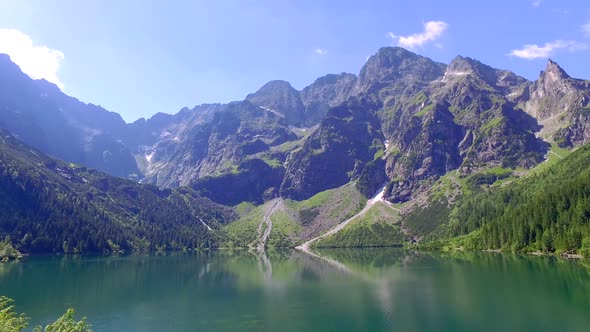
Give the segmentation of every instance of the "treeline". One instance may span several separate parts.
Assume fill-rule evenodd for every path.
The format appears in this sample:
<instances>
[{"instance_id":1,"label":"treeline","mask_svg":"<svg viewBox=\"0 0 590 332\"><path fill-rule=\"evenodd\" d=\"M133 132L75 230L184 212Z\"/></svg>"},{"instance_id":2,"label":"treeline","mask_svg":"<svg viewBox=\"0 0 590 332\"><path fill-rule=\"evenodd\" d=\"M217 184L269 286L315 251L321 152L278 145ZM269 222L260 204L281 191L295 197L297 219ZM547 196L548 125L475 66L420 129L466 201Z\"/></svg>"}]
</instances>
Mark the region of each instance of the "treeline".
<instances>
[{"instance_id":1,"label":"treeline","mask_svg":"<svg viewBox=\"0 0 590 332\"><path fill-rule=\"evenodd\" d=\"M447 236L453 237L470 234L462 239L462 245L476 249L500 249L514 251L577 252L590 257L590 146L584 146L557 164L539 173L515 182L508 186L494 191L483 192L466 199L457 206L451 215L451 221L447 230Z\"/></svg>"},{"instance_id":2,"label":"treeline","mask_svg":"<svg viewBox=\"0 0 590 332\"><path fill-rule=\"evenodd\" d=\"M188 187L175 190L160 189L155 186L138 184L134 182L106 175L97 171L55 160L25 146L3 132L0 142L0 236L9 235L15 247L22 252L29 253L61 252L66 253L101 252L138 252L170 249L174 250L215 247L218 241L216 232L208 230L204 223L215 229L234 218L234 212L200 196Z\"/></svg>"}]
</instances>

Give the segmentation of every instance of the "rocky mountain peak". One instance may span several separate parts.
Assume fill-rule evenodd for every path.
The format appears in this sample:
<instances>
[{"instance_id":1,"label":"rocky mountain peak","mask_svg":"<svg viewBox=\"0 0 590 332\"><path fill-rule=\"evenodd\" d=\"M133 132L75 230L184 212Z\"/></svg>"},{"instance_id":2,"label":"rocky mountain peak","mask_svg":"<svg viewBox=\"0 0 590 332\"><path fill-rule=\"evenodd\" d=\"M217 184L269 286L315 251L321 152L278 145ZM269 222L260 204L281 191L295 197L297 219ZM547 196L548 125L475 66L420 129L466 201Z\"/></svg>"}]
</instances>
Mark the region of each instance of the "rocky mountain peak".
<instances>
[{"instance_id":1,"label":"rocky mountain peak","mask_svg":"<svg viewBox=\"0 0 590 332\"><path fill-rule=\"evenodd\" d=\"M570 78L570 77L557 63L550 59L548 59L547 65L545 71L541 72L540 79L545 81L549 83L549 82L553 82L558 81L564 79Z\"/></svg>"},{"instance_id":2,"label":"rocky mountain peak","mask_svg":"<svg viewBox=\"0 0 590 332\"><path fill-rule=\"evenodd\" d=\"M300 97L299 91L292 87L289 82L279 80L275 80L267 83L254 93L250 94L246 97L246 100L257 106L262 107L286 118L289 123L293 125L300 125L303 120L305 109Z\"/></svg>"},{"instance_id":3,"label":"rocky mountain peak","mask_svg":"<svg viewBox=\"0 0 590 332\"><path fill-rule=\"evenodd\" d=\"M406 84L431 82L436 79L440 79L444 73L445 65L440 63L435 62L428 58L416 54L400 47L385 47L380 49L375 55L371 56L361 70L356 84L351 94L357 96L368 91L374 87L378 89L382 87L402 81Z\"/></svg>"},{"instance_id":4,"label":"rocky mountain peak","mask_svg":"<svg viewBox=\"0 0 590 332\"><path fill-rule=\"evenodd\" d=\"M493 68L480 62L480 61L468 57L464 57L459 55L460 56L455 57L447 67L442 82L447 81L455 77L460 77L470 75L474 75L493 85L495 84L498 78L497 71Z\"/></svg>"},{"instance_id":5,"label":"rocky mountain peak","mask_svg":"<svg viewBox=\"0 0 590 332\"><path fill-rule=\"evenodd\" d=\"M372 61L376 61L380 63L385 67L389 67L393 66L398 65L405 59L418 57L418 55L410 51L400 47L381 47L375 55L371 56L368 62Z\"/></svg>"},{"instance_id":6,"label":"rocky mountain peak","mask_svg":"<svg viewBox=\"0 0 590 332\"><path fill-rule=\"evenodd\" d=\"M284 90L286 91L295 90L291 85L289 82L282 80L273 80L268 82L260 88L257 92L263 92L277 90Z\"/></svg>"},{"instance_id":7,"label":"rocky mountain peak","mask_svg":"<svg viewBox=\"0 0 590 332\"><path fill-rule=\"evenodd\" d=\"M412 52L400 47L384 47L379 49L377 53L371 56L361 70L360 76L363 77L363 71L366 75L369 69L387 71L399 71L403 69L407 63L411 62L420 58L420 56Z\"/></svg>"},{"instance_id":8,"label":"rocky mountain peak","mask_svg":"<svg viewBox=\"0 0 590 332\"><path fill-rule=\"evenodd\" d=\"M458 55L451 61L447 68L446 72L473 72L475 67L479 64L479 61L473 59L468 57L465 57Z\"/></svg>"}]
</instances>

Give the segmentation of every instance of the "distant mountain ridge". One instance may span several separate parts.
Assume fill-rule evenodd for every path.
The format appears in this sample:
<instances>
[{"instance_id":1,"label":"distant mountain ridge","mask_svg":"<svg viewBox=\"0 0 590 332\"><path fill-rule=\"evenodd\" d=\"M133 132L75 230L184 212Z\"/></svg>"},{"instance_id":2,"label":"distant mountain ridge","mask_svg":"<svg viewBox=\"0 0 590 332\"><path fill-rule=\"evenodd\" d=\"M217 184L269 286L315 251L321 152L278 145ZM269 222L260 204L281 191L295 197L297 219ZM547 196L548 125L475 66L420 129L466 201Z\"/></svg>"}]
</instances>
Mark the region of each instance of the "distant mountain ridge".
<instances>
[{"instance_id":1,"label":"distant mountain ridge","mask_svg":"<svg viewBox=\"0 0 590 332\"><path fill-rule=\"evenodd\" d=\"M325 75L299 92L286 81L271 81L238 103L201 105L191 109L185 108L173 115L162 113L127 124L118 115L91 104L84 104L64 95L53 84L29 79L5 56L0 57L0 125L25 142L55 157L87 165L117 176L129 177L164 187L191 185L221 203L235 204L240 201L263 202L276 197L308 198L317 193L362 178L360 191L368 193L384 183L388 184L385 197L392 202L406 202L427 189L439 178L454 169L466 176L489 167L529 168L543 161L551 143L569 148L587 143L590 138L589 119L590 81L573 79L551 59L537 81L531 82L506 70L495 69L471 58L458 56L448 66L398 47L385 47L369 58L358 75L345 73ZM242 184L241 195L228 195L218 185L235 182Z\"/></svg>"}]
</instances>

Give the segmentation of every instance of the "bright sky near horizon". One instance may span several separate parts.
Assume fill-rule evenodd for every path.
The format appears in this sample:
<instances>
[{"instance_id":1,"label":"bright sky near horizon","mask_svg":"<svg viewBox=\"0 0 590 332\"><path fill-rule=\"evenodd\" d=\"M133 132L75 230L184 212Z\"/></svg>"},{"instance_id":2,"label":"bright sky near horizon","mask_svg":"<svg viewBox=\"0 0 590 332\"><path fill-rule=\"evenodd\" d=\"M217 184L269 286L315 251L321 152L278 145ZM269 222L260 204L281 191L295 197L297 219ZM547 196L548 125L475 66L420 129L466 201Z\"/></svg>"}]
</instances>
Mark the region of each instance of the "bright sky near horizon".
<instances>
[{"instance_id":1,"label":"bright sky near horizon","mask_svg":"<svg viewBox=\"0 0 590 332\"><path fill-rule=\"evenodd\" d=\"M119 113L129 122L158 112L175 113L184 106L192 107L198 104L240 100L270 80L283 78L299 90L327 73L351 72L357 74L368 57L384 46L401 46L446 64L457 55L469 56L497 68L508 69L529 79L535 79L549 57L556 61L572 76L590 79L590 2L579 0L517 0L475 1L471 0L429 1L367 0L363 1L277 0L158 1L136 0L63 0L55 1L33 0L0 0L0 53L7 53L32 78L45 78L61 87L65 93Z\"/></svg>"}]
</instances>

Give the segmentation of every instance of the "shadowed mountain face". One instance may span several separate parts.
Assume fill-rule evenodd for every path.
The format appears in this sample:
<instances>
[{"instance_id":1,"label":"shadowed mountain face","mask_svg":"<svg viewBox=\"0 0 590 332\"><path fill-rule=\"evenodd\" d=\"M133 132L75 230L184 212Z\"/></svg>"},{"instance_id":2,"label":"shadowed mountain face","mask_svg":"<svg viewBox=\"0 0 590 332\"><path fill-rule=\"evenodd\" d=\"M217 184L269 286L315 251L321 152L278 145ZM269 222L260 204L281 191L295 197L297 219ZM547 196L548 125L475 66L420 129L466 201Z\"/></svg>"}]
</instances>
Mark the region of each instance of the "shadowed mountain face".
<instances>
[{"instance_id":1,"label":"shadowed mountain face","mask_svg":"<svg viewBox=\"0 0 590 332\"><path fill-rule=\"evenodd\" d=\"M84 164L116 176L137 178L141 176L134 158L129 149L117 140L125 133L127 126L119 114L105 110L99 106L83 103L62 93L55 85L44 80L32 80L13 63L7 55L0 54L0 127L9 130L22 141L60 159Z\"/></svg>"},{"instance_id":2,"label":"shadowed mountain face","mask_svg":"<svg viewBox=\"0 0 590 332\"><path fill-rule=\"evenodd\" d=\"M529 168L544 160L550 143L565 147L574 147L590 141L590 82L572 78L551 59L537 81L531 82L509 71L496 69L470 58L458 56L447 66L401 48L387 47L372 55L357 76L345 73L321 77L300 92L284 81L270 81L243 101L226 104L210 104L184 109L174 115L159 113L148 119L125 124L120 117L97 106L84 104L61 93L53 84L29 79L4 55L0 61L0 125L27 143L58 158L91 166L117 176L136 174L145 182L167 187L190 185L220 203L236 204L241 201L262 202L278 196L305 199L321 191L358 179L359 190L368 195L387 182L385 197L392 202L404 202L429 188L433 182L450 171L457 170L460 175L469 175L487 168Z\"/></svg>"},{"instance_id":3,"label":"shadowed mountain face","mask_svg":"<svg viewBox=\"0 0 590 332\"><path fill-rule=\"evenodd\" d=\"M355 75L347 73L330 74L317 79L314 83L304 88L300 93L302 101L305 107L304 122L304 126L311 126L320 122L328 112L328 110L341 104L347 99L357 79Z\"/></svg>"}]
</instances>

